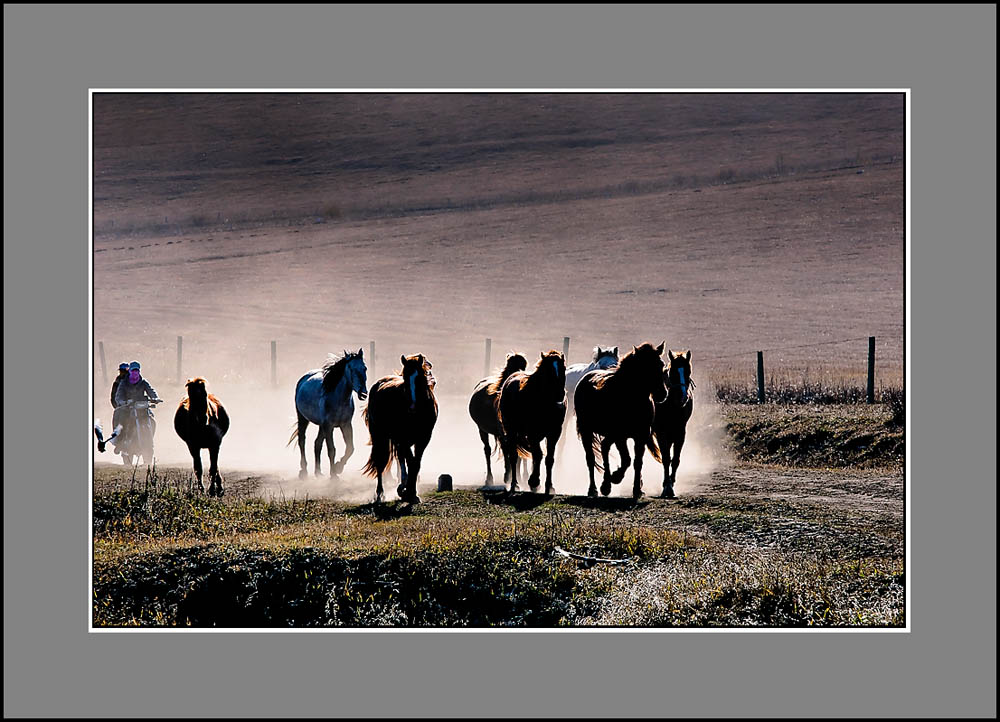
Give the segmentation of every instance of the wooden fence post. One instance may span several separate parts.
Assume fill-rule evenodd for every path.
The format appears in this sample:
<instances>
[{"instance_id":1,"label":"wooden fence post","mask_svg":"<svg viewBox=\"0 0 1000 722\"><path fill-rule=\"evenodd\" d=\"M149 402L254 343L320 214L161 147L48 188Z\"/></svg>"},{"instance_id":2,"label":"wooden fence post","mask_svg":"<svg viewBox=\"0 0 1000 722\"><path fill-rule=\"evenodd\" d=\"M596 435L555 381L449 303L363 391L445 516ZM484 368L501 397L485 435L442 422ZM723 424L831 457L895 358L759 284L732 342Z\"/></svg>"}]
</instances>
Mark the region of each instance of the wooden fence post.
<instances>
[{"instance_id":1,"label":"wooden fence post","mask_svg":"<svg viewBox=\"0 0 1000 722\"><path fill-rule=\"evenodd\" d=\"M276 347L276 340L271 340L271 384L273 388L277 388L276 361L277 356Z\"/></svg>"},{"instance_id":2,"label":"wooden fence post","mask_svg":"<svg viewBox=\"0 0 1000 722\"><path fill-rule=\"evenodd\" d=\"M866 399L868 404L875 404L874 384L875 378L875 336L869 337L868 360L868 366L867 389Z\"/></svg>"},{"instance_id":3,"label":"wooden fence post","mask_svg":"<svg viewBox=\"0 0 1000 722\"><path fill-rule=\"evenodd\" d=\"M563 338L563 355L565 360L568 360L568 356L570 344L570 338L571 337L567 336Z\"/></svg>"},{"instance_id":4,"label":"wooden fence post","mask_svg":"<svg viewBox=\"0 0 1000 722\"><path fill-rule=\"evenodd\" d=\"M763 351L757 351L757 394L759 403L765 403L765 391L764 370Z\"/></svg>"},{"instance_id":5,"label":"wooden fence post","mask_svg":"<svg viewBox=\"0 0 1000 722\"><path fill-rule=\"evenodd\" d=\"M491 369L491 338L485 338L485 343L484 376L489 376Z\"/></svg>"},{"instance_id":6,"label":"wooden fence post","mask_svg":"<svg viewBox=\"0 0 1000 722\"><path fill-rule=\"evenodd\" d=\"M182 368L182 336L178 335L177 338L177 355L176 376L178 385L183 383Z\"/></svg>"},{"instance_id":7,"label":"wooden fence post","mask_svg":"<svg viewBox=\"0 0 1000 722\"><path fill-rule=\"evenodd\" d=\"M103 382L106 385L108 381L106 367L106 361L104 348L103 341L99 341L99 345L100 359Z\"/></svg>"}]
</instances>

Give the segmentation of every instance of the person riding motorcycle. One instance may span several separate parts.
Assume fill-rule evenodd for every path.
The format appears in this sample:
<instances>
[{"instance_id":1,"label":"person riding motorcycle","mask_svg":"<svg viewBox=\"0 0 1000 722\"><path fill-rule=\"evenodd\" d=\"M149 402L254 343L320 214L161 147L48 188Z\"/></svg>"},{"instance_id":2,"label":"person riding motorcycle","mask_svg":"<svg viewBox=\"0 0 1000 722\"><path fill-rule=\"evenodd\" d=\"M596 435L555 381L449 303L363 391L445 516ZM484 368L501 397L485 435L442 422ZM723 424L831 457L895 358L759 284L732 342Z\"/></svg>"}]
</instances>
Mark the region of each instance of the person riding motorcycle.
<instances>
[{"instance_id":1,"label":"person riding motorcycle","mask_svg":"<svg viewBox=\"0 0 1000 722\"><path fill-rule=\"evenodd\" d=\"M119 371L118 375L113 382L111 389L111 403L113 408L117 409L119 405L116 400L116 394L121 382L128 378L129 374L129 365L126 361L119 364L118 371Z\"/></svg>"},{"instance_id":2,"label":"person riding motorcycle","mask_svg":"<svg viewBox=\"0 0 1000 722\"><path fill-rule=\"evenodd\" d=\"M133 404L147 399L152 402L157 402L161 401L153 387L141 375L139 362L133 361L128 366L128 376L118 383L115 393L116 416L120 410L125 413L124 419L128 419L127 413ZM123 423L123 432L116 447L118 449L128 446L134 433L131 424ZM149 413L151 418L152 414L150 409Z\"/></svg>"},{"instance_id":3,"label":"person riding motorcycle","mask_svg":"<svg viewBox=\"0 0 1000 722\"><path fill-rule=\"evenodd\" d=\"M111 390L111 403L114 410L113 413L112 428L124 427L127 417L127 408L119 404L116 398L118 389L129 377L129 364L126 362L121 362L118 367L119 373L113 383ZM117 446L120 441L120 437L116 437L113 442Z\"/></svg>"}]
</instances>

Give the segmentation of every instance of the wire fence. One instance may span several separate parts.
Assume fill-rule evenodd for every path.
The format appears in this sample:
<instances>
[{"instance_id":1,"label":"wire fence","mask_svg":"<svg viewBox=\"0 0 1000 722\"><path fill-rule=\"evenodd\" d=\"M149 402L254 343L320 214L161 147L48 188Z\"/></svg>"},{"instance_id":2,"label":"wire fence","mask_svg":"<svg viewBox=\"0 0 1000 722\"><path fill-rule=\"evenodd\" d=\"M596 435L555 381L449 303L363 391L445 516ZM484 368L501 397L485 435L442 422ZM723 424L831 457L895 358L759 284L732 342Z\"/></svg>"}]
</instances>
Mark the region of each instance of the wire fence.
<instances>
[{"instance_id":1,"label":"wire fence","mask_svg":"<svg viewBox=\"0 0 1000 722\"><path fill-rule=\"evenodd\" d=\"M714 391L721 401L750 401L753 394L759 404L769 401L799 403L841 401L851 403L864 401L870 404L878 401L875 385L876 377L875 336L861 336L764 348L720 355L698 357L701 364L740 358L751 359L756 354L756 389L751 385L753 376L748 373L744 380L715 384ZM773 374L768 380L765 370L765 355L785 351L861 342L866 340L868 344L866 385L862 388L858 383L842 378L835 382L804 378L797 382L777 379ZM279 342L275 338L257 352L248 344L240 344L237 365L222 377L223 382L241 381L264 385L269 381L272 388L278 388L280 379L287 380L288 374L279 373ZM184 340L179 334L176 338L175 358L170 344L160 344L146 352L153 356L149 369L178 384L183 384L186 359ZM388 362L376 356L376 343L373 339L365 349L369 375L374 376L376 368L387 373L386 365L392 363L392 355L387 355ZM469 371L470 365L458 363L453 369L440 368L437 374L439 381L452 375L459 383L477 374ZM493 338L484 338L483 377L494 373ZM109 367L104 341L98 341L97 348L102 378L106 385L109 380ZM298 369L306 355L297 346L291 354ZM572 339L565 335L562 340L562 353L568 358ZM204 365L204 359L197 357L196 365ZM116 364L112 364L111 374L115 374ZM198 344L192 344L197 353ZM269 369L265 361L269 356Z\"/></svg>"}]
</instances>

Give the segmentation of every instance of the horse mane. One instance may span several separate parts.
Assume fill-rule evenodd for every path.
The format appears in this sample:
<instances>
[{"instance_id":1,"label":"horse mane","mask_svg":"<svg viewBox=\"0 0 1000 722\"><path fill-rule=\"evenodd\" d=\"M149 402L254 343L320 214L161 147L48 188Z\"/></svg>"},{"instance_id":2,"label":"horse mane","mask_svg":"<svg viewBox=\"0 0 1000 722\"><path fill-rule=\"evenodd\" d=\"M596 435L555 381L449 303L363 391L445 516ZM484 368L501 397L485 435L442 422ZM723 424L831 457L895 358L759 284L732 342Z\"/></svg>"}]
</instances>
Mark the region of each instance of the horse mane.
<instances>
[{"instance_id":1,"label":"horse mane","mask_svg":"<svg viewBox=\"0 0 1000 722\"><path fill-rule=\"evenodd\" d=\"M543 367L543 365L550 361L561 359L563 355L559 351L552 349L543 354L536 363L532 373L533 373Z\"/></svg>"},{"instance_id":2,"label":"horse mane","mask_svg":"<svg viewBox=\"0 0 1000 722\"><path fill-rule=\"evenodd\" d=\"M637 361L637 356L639 352L643 352L649 350L656 352L656 348L650 343L644 343L628 352L620 358L617 367L613 367L596 379L594 386L599 389L604 387L608 382L622 372L629 373Z\"/></svg>"},{"instance_id":3,"label":"horse mane","mask_svg":"<svg viewBox=\"0 0 1000 722\"><path fill-rule=\"evenodd\" d=\"M505 381L514 373L524 371L527 367L527 360L523 355L516 353L508 354L505 365L496 380L489 384L488 389L488 394L492 396L496 396Z\"/></svg>"},{"instance_id":4,"label":"horse mane","mask_svg":"<svg viewBox=\"0 0 1000 722\"><path fill-rule=\"evenodd\" d=\"M182 399L180 406L187 411L196 414L205 414L207 418L218 418L218 412L219 402L217 398L207 392L207 382L205 378L201 377L195 377L188 380L185 386L188 392L187 396ZM192 389L199 389L205 392L205 396L203 398L200 393L192 394Z\"/></svg>"},{"instance_id":5,"label":"horse mane","mask_svg":"<svg viewBox=\"0 0 1000 722\"><path fill-rule=\"evenodd\" d=\"M323 365L321 369L323 377L323 386L324 392L330 393L336 389L343 377L346 369L346 365L358 355L351 353L347 353L342 357L338 358L331 355Z\"/></svg>"}]
</instances>

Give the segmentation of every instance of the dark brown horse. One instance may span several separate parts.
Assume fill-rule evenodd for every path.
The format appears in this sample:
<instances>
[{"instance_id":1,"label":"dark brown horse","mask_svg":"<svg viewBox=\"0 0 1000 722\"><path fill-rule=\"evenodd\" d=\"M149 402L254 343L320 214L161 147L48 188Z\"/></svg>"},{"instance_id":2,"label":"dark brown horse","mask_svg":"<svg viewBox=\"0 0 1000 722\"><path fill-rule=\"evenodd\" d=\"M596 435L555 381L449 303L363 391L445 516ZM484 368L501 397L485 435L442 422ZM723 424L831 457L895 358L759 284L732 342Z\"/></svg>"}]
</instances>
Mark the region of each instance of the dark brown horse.
<instances>
[{"instance_id":1,"label":"dark brown horse","mask_svg":"<svg viewBox=\"0 0 1000 722\"><path fill-rule=\"evenodd\" d=\"M179 437L185 442L192 457L199 488L204 491L202 480L203 472L201 457L201 449L208 448L210 460L210 482L209 495L214 496L224 495L223 480L218 468L219 449L223 438L230 426L228 414L218 399L207 391L205 378L197 377L188 380L186 384L187 394L180 403L174 417L174 428Z\"/></svg>"},{"instance_id":2,"label":"dark brown horse","mask_svg":"<svg viewBox=\"0 0 1000 722\"><path fill-rule=\"evenodd\" d=\"M693 408L693 397L691 391L694 385L691 375L691 351L674 353L668 350L669 365L664 374L667 391L666 399L661 403L657 403L653 428L656 441L662 455L664 474L662 498L676 498L673 489L676 480L676 474L680 461L680 454L686 437L686 426L692 414Z\"/></svg>"},{"instance_id":3,"label":"dark brown horse","mask_svg":"<svg viewBox=\"0 0 1000 722\"><path fill-rule=\"evenodd\" d=\"M541 440L546 439L546 475L545 494L553 494L552 472L556 445L561 434L566 411L565 390L565 360L562 353L551 350L543 354L532 372L519 371L511 374L502 384L498 406L501 436L500 441L504 453L506 465L510 472L510 492L517 491L517 464L519 457L531 455L533 465L528 481L530 489L536 489L540 481L540 465L542 457Z\"/></svg>"},{"instance_id":4,"label":"dark brown horse","mask_svg":"<svg viewBox=\"0 0 1000 722\"><path fill-rule=\"evenodd\" d=\"M601 493L606 496L611 492L611 485L621 482L631 462L627 446L629 438L634 442L634 471L633 498L642 496L641 474L644 451L647 446L655 459L660 461L660 454L652 438L651 429L654 417L654 402L664 401L666 394L663 379L663 344L657 347L644 343L624 356L617 367L602 371L593 371L586 374L577 386L574 399L577 418L577 428L583 445L588 467L590 484L587 496L597 497L594 474L595 466L604 470ZM608 454L614 444L621 457L621 467L611 474L608 462ZM600 448L603 464L596 464L595 451Z\"/></svg>"},{"instance_id":5,"label":"dark brown horse","mask_svg":"<svg viewBox=\"0 0 1000 722\"><path fill-rule=\"evenodd\" d=\"M402 500L412 503L419 503L416 488L422 455L429 442L438 414L438 408L432 387L431 364L421 353L413 356L401 356L402 368L398 374L381 378L372 385L363 415L371 436L372 452L363 470L365 474L377 477L376 504L383 501L383 474L394 458L400 462L400 482L396 491Z\"/></svg>"},{"instance_id":6,"label":"dark brown horse","mask_svg":"<svg viewBox=\"0 0 1000 722\"><path fill-rule=\"evenodd\" d=\"M521 354L513 353L507 356L505 366L499 373L481 380L476 386L469 403L469 413L477 425L483 445L487 471L486 485L492 485L491 457L497 450L501 433L498 412L500 389L508 377L513 373L526 370L527 360ZM505 458L505 466L504 483L509 482L510 474ZM491 435L495 437L495 442L491 447L490 440Z\"/></svg>"}]
</instances>

